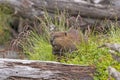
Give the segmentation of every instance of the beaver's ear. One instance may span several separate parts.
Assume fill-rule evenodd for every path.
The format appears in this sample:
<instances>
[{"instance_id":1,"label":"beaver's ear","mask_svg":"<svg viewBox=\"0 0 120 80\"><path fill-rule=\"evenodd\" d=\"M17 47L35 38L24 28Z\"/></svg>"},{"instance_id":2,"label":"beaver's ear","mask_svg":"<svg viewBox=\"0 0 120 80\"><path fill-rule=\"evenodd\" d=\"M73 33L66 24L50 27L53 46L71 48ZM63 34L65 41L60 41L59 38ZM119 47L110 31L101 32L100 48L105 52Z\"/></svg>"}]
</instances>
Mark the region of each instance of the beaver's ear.
<instances>
[{"instance_id":1,"label":"beaver's ear","mask_svg":"<svg viewBox=\"0 0 120 80\"><path fill-rule=\"evenodd\" d=\"M67 36L67 32L65 32L65 36Z\"/></svg>"}]
</instances>

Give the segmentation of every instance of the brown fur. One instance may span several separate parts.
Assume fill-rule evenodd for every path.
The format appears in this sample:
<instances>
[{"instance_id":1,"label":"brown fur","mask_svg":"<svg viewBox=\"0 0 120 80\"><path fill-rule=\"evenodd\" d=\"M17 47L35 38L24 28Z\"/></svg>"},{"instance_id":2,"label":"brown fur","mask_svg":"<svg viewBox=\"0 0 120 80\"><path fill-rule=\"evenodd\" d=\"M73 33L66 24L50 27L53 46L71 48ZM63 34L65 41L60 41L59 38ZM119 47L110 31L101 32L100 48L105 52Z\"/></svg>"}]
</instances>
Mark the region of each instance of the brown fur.
<instances>
[{"instance_id":1,"label":"brown fur","mask_svg":"<svg viewBox=\"0 0 120 80\"><path fill-rule=\"evenodd\" d=\"M55 32L51 34L51 44L53 48L53 54L59 55L63 55L63 53L67 52L71 52L76 50L76 48L77 50L76 45L80 43L80 38L79 31L75 29L71 29L67 32Z\"/></svg>"}]
</instances>

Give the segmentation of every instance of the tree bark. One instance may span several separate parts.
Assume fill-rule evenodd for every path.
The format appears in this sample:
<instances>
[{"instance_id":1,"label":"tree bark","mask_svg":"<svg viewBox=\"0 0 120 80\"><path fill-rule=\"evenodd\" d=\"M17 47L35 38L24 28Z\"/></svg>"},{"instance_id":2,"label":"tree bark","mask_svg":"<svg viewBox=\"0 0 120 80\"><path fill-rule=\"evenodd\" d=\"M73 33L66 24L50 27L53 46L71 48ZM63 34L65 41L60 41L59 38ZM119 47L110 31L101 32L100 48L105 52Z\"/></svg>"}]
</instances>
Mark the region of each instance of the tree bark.
<instances>
[{"instance_id":1,"label":"tree bark","mask_svg":"<svg viewBox=\"0 0 120 80\"><path fill-rule=\"evenodd\" d=\"M24 60L8 59L0 59L0 80L93 80L93 76L95 71L95 68L94 67L86 66L73 65L60 63L56 62L40 61L36 61Z\"/></svg>"},{"instance_id":2,"label":"tree bark","mask_svg":"<svg viewBox=\"0 0 120 80\"><path fill-rule=\"evenodd\" d=\"M114 0L113 4L105 4L107 5L98 4L90 3L86 1L80 0L79 1L73 0L0 0L0 3L2 3L10 5L10 7L14 8L15 9L15 13L17 13L21 15L22 16L26 17L30 17L39 16L44 14L44 10L46 10L50 13L54 13L58 11L58 10L60 11L64 11L64 10L68 11L71 15L76 15L80 14L81 16L94 18L105 19L105 18L110 19L120 19L120 0Z\"/></svg>"}]
</instances>

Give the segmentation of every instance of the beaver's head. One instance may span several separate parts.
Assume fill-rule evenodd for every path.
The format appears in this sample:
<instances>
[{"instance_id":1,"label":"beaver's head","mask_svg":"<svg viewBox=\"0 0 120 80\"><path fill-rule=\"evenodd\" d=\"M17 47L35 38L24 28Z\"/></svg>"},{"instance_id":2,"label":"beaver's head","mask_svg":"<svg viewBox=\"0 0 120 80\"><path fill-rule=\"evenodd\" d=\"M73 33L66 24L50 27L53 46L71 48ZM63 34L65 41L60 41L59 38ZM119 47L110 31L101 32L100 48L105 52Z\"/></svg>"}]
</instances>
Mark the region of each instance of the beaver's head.
<instances>
[{"instance_id":1,"label":"beaver's head","mask_svg":"<svg viewBox=\"0 0 120 80\"><path fill-rule=\"evenodd\" d=\"M63 37L67 36L67 32L53 32L49 35L52 36L50 38L50 42L53 47L54 45L53 41L57 38Z\"/></svg>"}]
</instances>

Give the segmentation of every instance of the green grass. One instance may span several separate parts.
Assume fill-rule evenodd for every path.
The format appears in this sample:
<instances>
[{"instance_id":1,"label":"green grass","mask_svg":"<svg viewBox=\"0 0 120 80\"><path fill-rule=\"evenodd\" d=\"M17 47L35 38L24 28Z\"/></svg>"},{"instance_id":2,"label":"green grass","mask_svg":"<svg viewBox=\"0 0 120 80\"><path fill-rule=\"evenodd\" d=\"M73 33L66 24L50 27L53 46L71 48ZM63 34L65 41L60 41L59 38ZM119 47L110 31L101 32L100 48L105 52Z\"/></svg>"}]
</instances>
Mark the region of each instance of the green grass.
<instances>
[{"instance_id":1,"label":"green grass","mask_svg":"<svg viewBox=\"0 0 120 80\"><path fill-rule=\"evenodd\" d=\"M24 50L24 54L25 52L27 54L29 59L34 60L42 60L46 61L51 60L51 61L55 60L53 55L51 54L52 52L52 47L48 41L49 40L47 40L44 38L34 33L31 33L31 37L30 35L28 39L27 37L27 42L25 42L21 43L22 46Z\"/></svg>"}]
</instances>

